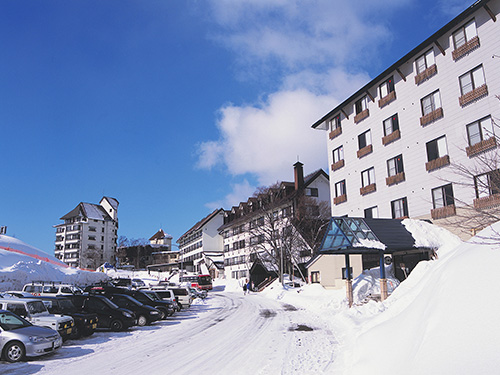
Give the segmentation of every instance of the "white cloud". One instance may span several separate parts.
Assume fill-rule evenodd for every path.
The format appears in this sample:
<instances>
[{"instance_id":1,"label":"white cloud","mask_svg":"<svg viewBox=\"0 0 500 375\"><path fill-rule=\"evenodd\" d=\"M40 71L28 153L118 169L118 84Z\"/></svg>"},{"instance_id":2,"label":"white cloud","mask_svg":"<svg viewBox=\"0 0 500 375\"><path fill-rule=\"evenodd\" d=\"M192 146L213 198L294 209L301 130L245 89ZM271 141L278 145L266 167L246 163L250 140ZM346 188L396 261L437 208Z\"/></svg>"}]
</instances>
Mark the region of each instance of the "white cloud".
<instances>
[{"instance_id":1,"label":"white cloud","mask_svg":"<svg viewBox=\"0 0 500 375\"><path fill-rule=\"evenodd\" d=\"M231 188L232 192L229 194L222 200L207 203L206 207L212 210L222 207L227 208L238 205L241 202L247 201L250 196L255 192L257 187L253 186L246 179L240 183L231 184Z\"/></svg>"},{"instance_id":2,"label":"white cloud","mask_svg":"<svg viewBox=\"0 0 500 375\"><path fill-rule=\"evenodd\" d=\"M376 60L381 48L388 45L392 38L387 26L396 12L413 0L354 0L350 1L314 0L211 0L211 16L217 26L210 36L234 53L238 70L235 74L248 78L271 79L281 87L254 104L227 104L220 109L217 123L219 139L200 143L198 166L202 168L211 168L220 164L234 176L254 175L260 185L268 185L277 181L293 179L292 165L299 159L304 165L306 173L321 167L327 168L326 136L324 132L311 129L312 124L369 80L369 75L358 67L366 65L366 61ZM250 194L241 197L241 185L234 185L231 196L226 197L225 203L246 200Z\"/></svg>"}]
</instances>

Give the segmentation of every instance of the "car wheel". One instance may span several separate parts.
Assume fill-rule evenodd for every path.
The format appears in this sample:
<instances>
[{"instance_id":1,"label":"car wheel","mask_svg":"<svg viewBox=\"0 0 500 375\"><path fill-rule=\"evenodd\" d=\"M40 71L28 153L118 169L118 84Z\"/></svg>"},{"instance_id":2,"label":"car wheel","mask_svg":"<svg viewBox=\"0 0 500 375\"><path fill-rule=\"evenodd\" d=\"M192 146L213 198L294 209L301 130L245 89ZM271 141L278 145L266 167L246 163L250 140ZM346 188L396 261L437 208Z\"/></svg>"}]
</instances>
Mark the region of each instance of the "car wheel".
<instances>
[{"instance_id":1,"label":"car wheel","mask_svg":"<svg viewBox=\"0 0 500 375\"><path fill-rule=\"evenodd\" d=\"M123 324L120 320L116 319L111 322L110 328L114 331L119 331L123 330Z\"/></svg>"},{"instance_id":2,"label":"car wheel","mask_svg":"<svg viewBox=\"0 0 500 375\"><path fill-rule=\"evenodd\" d=\"M16 341L10 343L5 346L4 353L5 360L12 363L14 362L18 362L24 359L26 352L24 345L20 342Z\"/></svg>"},{"instance_id":3,"label":"car wheel","mask_svg":"<svg viewBox=\"0 0 500 375\"><path fill-rule=\"evenodd\" d=\"M157 306L157 308L160 312L160 320L165 320L167 317L168 311L167 311L163 308L158 308Z\"/></svg>"},{"instance_id":4,"label":"car wheel","mask_svg":"<svg viewBox=\"0 0 500 375\"><path fill-rule=\"evenodd\" d=\"M140 315L137 320L137 325L143 327L141 326L145 326L147 323L147 319L144 315Z\"/></svg>"},{"instance_id":5,"label":"car wheel","mask_svg":"<svg viewBox=\"0 0 500 375\"><path fill-rule=\"evenodd\" d=\"M179 311L182 310L183 307L181 303L178 303L179 309Z\"/></svg>"}]
</instances>

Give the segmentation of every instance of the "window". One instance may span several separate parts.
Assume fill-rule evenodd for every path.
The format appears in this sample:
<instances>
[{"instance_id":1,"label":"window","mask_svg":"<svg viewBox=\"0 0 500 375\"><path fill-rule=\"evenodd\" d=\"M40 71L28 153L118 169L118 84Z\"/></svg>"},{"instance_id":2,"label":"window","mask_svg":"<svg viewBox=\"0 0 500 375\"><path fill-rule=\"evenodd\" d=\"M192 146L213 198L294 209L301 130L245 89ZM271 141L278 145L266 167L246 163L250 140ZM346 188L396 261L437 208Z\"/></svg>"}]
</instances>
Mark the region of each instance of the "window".
<instances>
[{"instance_id":1,"label":"window","mask_svg":"<svg viewBox=\"0 0 500 375\"><path fill-rule=\"evenodd\" d=\"M431 161L449 154L448 153L446 141L446 135L441 137L433 140L429 142L428 141L426 145L427 153L427 157L428 161Z\"/></svg>"},{"instance_id":2,"label":"window","mask_svg":"<svg viewBox=\"0 0 500 375\"><path fill-rule=\"evenodd\" d=\"M500 169L498 169L493 171L482 174L474 177L474 182L475 186L476 196L478 198L488 197L495 194L500 194Z\"/></svg>"},{"instance_id":3,"label":"window","mask_svg":"<svg viewBox=\"0 0 500 375\"><path fill-rule=\"evenodd\" d=\"M391 134L397 130L399 130L399 126L398 115L396 114L383 121L384 133L385 137Z\"/></svg>"},{"instance_id":4,"label":"window","mask_svg":"<svg viewBox=\"0 0 500 375\"><path fill-rule=\"evenodd\" d=\"M391 77L388 79L379 86L380 97L383 98L387 96L389 94L394 91L394 84L393 77Z\"/></svg>"},{"instance_id":5,"label":"window","mask_svg":"<svg viewBox=\"0 0 500 375\"><path fill-rule=\"evenodd\" d=\"M358 149L360 150L369 145L371 145L372 141L371 140L371 133L369 129L368 131L367 131L363 133L358 136Z\"/></svg>"},{"instance_id":6,"label":"window","mask_svg":"<svg viewBox=\"0 0 500 375\"><path fill-rule=\"evenodd\" d=\"M378 218L378 207L376 206L372 207L371 207L364 210L364 217L367 218Z\"/></svg>"},{"instance_id":7,"label":"window","mask_svg":"<svg viewBox=\"0 0 500 375\"><path fill-rule=\"evenodd\" d=\"M89 226L88 230L92 232L96 232L96 227L90 226Z\"/></svg>"},{"instance_id":8,"label":"window","mask_svg":"<svg viewBox=\"0 0 500 375\"><path fill-rule=\"evenodd\" d=\"M88 236L88 240L96 241L94 240L96 240L96 236Z\"/></svg>"},{"instance_id":9,"label":"window","mask_svg":"<svg viewBox=\"0 0 500 375\"><path fill-rule=\"evenodd\" d=\"M432 48L425 53L416 59L415 63L416 69L417 74L420 74L430 67L435 64L434 52Z\"/></svg>"},{"instance_id":10,"label":"window","mask_svg":"<svg viewBox=\"0 0 500 375\"><path fill-rule=\"evenodd\" d=\"M312 271L311 274L311 283L320 283L320 272L318 271Z\"/></svg>"},{"instance_id":11,"label":"window","mask_svg":"<svg viewBox=\"0 0 500 375\"><path fill-rule=\"evenodd\" d=\"M341 146L333 150L333 162L336 163L344 159L343 148L343 146Z\"/></svg>"},{"instance_id":12,"label":"window","mask_svg":"<svg viewBox=\"0 0 500 375\"><path fill-rule=\"evenodd\" d=\"M468 42L470 42L473 38L477 36L476 26L474 20L472 20L456 31L452 36L453 38L454 48L457 49L463 46Z\"/></svg>"},{"instance_id":13,"label":"window","mask_svg":"<svg viewBox=\"0 0 500 375\"><path fill-rule=\"evenodd\" d=\"M353 270L352 267L349 267L349 276L347 273L347 269L348 268L344 267L342 269L342 279L351 279L353 274Z\"/></svg>"},{"instance_id":14,"label":"window","mask_svg":"<svg viewBox=\"0 0 500 375\"><path fill-rule=\"evenodd\" d=\"M490 116L482 119L471 124L467 125L466 130L467 128L467 134L469 145L472 146L480 142L488 139L494 136L493 127L492 121Z\"/></svg>"},{"instance_id":15,"label":"window","mask_svg":"<svg viewBox=\"0 0 500 375\"><path fill-rule=\"evenodd\" d=\"M314 197L318 197L318 188L306 188L306 195L309 196ZM276 211L276 216L277 218L278 214Z\"/></svg>"},{"instance_id":16,"label":"window","mask_svg":"<svg viewBox=\"0 0 500 375\"><path fill-rule=\"evenodd\" d=\"M439 92L439 90L425 97L421 100L421 107L423 116L427 115L431 113L437 109L441 107L441 102Z\"/></svg>"},{"instance_id":17,"label":"window","mask_svg":"<svg viewBox=\"0 0 500 375\"><path fill-rule=\"evenodd\" d=\"M397 156L388 160L387 163L388 175L389 177L394 176L400 173L404 172L403 165L402 155L401 154Z\"/></svg>"},{"instance_id":18,"label":"window","mask_svg":"<svg viewBox=\"0 0 500 375\"><path fill-rule=\"evenodd\" d=\"M329 127L330 131L332 131L336 130L336 129L341 127L340 114L329 120Z\"/></svg>"},{"instance_id":19,"label":"window","mask_svg":"<svg viewBox=\"0 0 500 375\"><path fill-rule=\"evenodd\" d=\"M433 208L435 209L447 206L454 205L454 198L452 184L448 184L431 190L431 194L432 192Z\"/></svg>"},{"instance_id":20,"label":"window","mask_svg":"<svg viewBox=\"0 0 500 375\"><path fill-rule=\"evenodd\" d=\"M391 204L392 218L397 218L408 217L408 208L407 201L406 197L392 201Z\"/></svg>"},{"instance_id":21,"label":"window","mask_svg":"<svg viewBox=\"0 0 500 375\"><path fill-rule=\"evenodd\" d=\"M362 183L362 187L366 187L367 186L375 183L374 168L374 167L369 168L369 169L362 171L361 175Z\"/></svg>"},{"instance_id":22,"label":"window","mask_svg":"<svg viewBox=\"0 0 500 375\"><path fill-rule=\"evenodd\" d=\"M476 89L485 84L484 72L482 65L481 65L459 77L460 88L461 90L461 95L464 95Z\"/></svg>"},{"instance_id":23,"label":"window","mask_svg":"<svg viewBox=\"0 0 500 375\"><path fill-rule=\"evenodd\" d=\"M345 180L343 180L336 183L335 184L335 197L339 197L343 195L346 195L346 187Z\"/></svg>"},{"instance_id":24,"label":"window","mask_svg":"<svg viewBox=\"0 0 500 375\"><path fill-rule=\"evenodd\" d=\"M355 108L356 114L358 114L362 112L367 109L368 109L368 98L369 97L365 96L359 100L355 103Z\"/></svg>"}]
</instances>

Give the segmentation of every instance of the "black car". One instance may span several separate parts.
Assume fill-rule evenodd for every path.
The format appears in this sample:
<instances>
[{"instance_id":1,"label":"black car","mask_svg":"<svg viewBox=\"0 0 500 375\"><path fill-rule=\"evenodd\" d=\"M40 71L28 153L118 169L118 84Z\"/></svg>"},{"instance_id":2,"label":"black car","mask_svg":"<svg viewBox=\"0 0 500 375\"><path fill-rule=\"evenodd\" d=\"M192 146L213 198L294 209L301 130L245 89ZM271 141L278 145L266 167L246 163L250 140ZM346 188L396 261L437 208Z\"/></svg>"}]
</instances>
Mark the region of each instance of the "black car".
<instances>
[{"instance_id":1,"label":"black car","mask_svg":"<svg viewBox=\"0 0 500 375\"><path fill-rule=\"evenodd\" d=\"M83 336L89 336L93 334L98 325L98 317L96 313L86 312L82 309L78 309L68 297L48 296L33 296L32 299L41 299L51 314L62 314L71 316L74 320L74 325L71 336L73 338L79 338Z\"/></svg>"},{"instance_id":2,"label":"black car","mask_svg":"<svg viewBox=\"0 0 500 375\"><path fill-rule=\"evenodd\" d=\"M173 314L174 310L173 304L167 301L159 300L154 300L146 294L141 291L136 290L132 290L125 288L115 287L107 285L97 285L99 286L90 287L85 290L89 290L89 294L98 295L110 296L114 294L125 294L130 296L134 298L138 301L148 306L150 306L160 311L162 320Z\"/></svg>"},{"instance_id":3,"label":"black car","mask_svg":"<svg viewBox=\"0 0 500 375\"><path fill-rule=\"evenodd\" d=\"M136 314L137 320L137 326L143 326L148 325L160 319L162 315L160 311L150 306L148 306L138 301L134 298L128 295L122 294L113 294L108 297L109 299L121 308L125 308L132 311Z\"/></svg>"},{"instance_id":4,"label":"black car","mask_svg":"<svg viewBox=\"0 0 500 375\"><path fill-rule=\"evenodd\" d=\"M121 308L104 296L98 295L90 295L84 294L82 295L76 295L71 297L72 300L76 307L82 309L87 312L95 313L98 317L98 328L108 328L115 331L125 330L136 324L136 317L134 312L127 309Z\"/></svg>"}]
</instances>

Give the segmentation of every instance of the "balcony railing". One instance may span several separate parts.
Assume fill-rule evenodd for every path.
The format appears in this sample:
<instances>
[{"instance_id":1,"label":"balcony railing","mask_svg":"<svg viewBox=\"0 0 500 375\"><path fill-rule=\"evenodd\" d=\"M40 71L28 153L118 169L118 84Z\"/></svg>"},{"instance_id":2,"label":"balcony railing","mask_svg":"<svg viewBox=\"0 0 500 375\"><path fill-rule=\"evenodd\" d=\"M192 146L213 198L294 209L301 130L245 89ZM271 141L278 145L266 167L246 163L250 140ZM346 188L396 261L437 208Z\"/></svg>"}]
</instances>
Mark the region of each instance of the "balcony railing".
<instances>
[{"instance_id":1,"label":"balcony railing","mask_svg":"<svg viewBox=\"0 0 500 375\"><path fill-rule=\"evenodd\" d=\"M453 205L449 205L434 209L431 210L431 218L435 220L444 218L456 215L456 209L455 205L451 204Z\"/></svg>"},{"instance_id":2,"label":"balcony railing","mask_svg":"<svg viewBox=\"0 0 500 375\"><path fill-rule=\"evenodd\" d=\"M473 200L474 208L479 209L485 209L495 207L500 205L500 194L495 194L485 197L478 198Z\"/></svg>"},{"instance_id":3,"label":"balcony railing","mask_svg":"<svg viewBox=\"0 0 500 375\"><path fill-rule=\"evenodd\" d=\"M376 184L374 183L360 188L360 193L361 195L365 195L370 193L376 191Z\"/></svg>"},{"instance_id":4,"label":"balcony railing","mask_svg":"<svg viewBox=\"0 0 500 375\"><path fill-rule=\"evenodd\" d=\"M388 135L383 137L382 140L382 142L384 146L400 138L400 130L398 129Z\"/></svg>"},{"instance_id":5,"label":"balcony railing","mask_svg":"<svg viewBox=\"0 0 500 375\"><path fill-rule=\"evenodd\" d=\"M347 198L346 194L344 194L334 198L334 204L337 205L342 203L346 201L347 199Z\"/></svg>"},{"instance_id":6,"label":"balcony railing","mask_svg":"<svg viewBox=\"0 0 500 375\"><path fill-rule=\"evenodd\" d=\"M459 102L462 107L467 105L488 95L488 89L486 84L483 84L477 88L459 97Z\"/></svg>"},{"instance_id":7,"label":"balcony railing","mask_svg":"<svg viewBox=\"0 0 500 375\"><path fill-rule=\"evenodd\" d=\"M426 115L422 116L420 119L421 126L424 126L443 117L443 109L441 108L437 108L437 109L431 112Z\"/></svg>"},{"instance_id":8,"label":"balcony railing","mask_svg":"<svg viewBox=\"0 0 500 375\"><path fill-rule=\"evenodd\" d=\"M381 108L385 106L391 102L396 99L396 95L395 91L393 91L391 92L379 100L378 104L379 106L379 108Z\"/></svg>"},{"instance_id":9,"label":"balcony railing","mask_svg":"<svg viewBox=\"0 0 500 375\"><path fill-rule=\"evenodd\" d=\"M458 60L459 59L468 53L476 49L480 46L479 38L477 36L468 41L463 45L456 49L452 52L452 56L454 60Z\"/></svg>"},{"instance_id":10,"label":"balcony railing","mask_svg":"<svg viewBox=\"0 0 500 375\"><path fill-rule=\"evenodd\" d=\"M415 76L415 84L419 85L419 84L437 74L437 65L435 64L433 64L425 70Z\"/></svg>"},{"instance_id":11,"label":"balcony railing","mask_svg":"<svg viewBox=\"0 0 500 375\"><path fill-rule=\"evenodd\" d=\"M354 117L354 122L357 123L361 121L369 116L369 112L368 108L359 113Z\"/></svg>"},{"instance_id":12,"label":"balcony railing","mask_svg":"<svg viewBox=\"0 0 500 375\"><path fill-rule=\"evenodd\" d=\"M361 158L368 154L372 152L372 145L370 144L357 151L357 157L360 158Z\"/></svg>"},{"instance_id":13,"label":"balcony railing","mask_svg":"<svg viewBox=\"0 0 500 375\"><path fill-rule=\"evenodd\" d=\"M387 177L386 180L386 185L389 186L396 184L405 180L405 175L403 171L392 176Z\"/></svg>"},{"instance_id":14,"label":"balcony railing","mask_svg":"<svg viewBox=\"0 0 500 375\"><path fill-rule=\"evenodd\" d=\"M427 171L429 172L442 167L450 164L450 162L449 155L445 155L445 156L437 158L428 162L425 164L426 170Z\"/></svg>"},{"instance_id":15,"label":"balcony railing","mask_svg":"<svg viewBox=\"0 0 500 375\"><path fill-rule=\"evenodd\" d=\"M333 139L341 134L342 134L342 126L341 128L340 126L336 128L329 133L329 138L330 140Z\"/></svg>"},{"instance_id":16,"label":"balcony railing","mask_svg":"<svg viewBox=\"0 0 500 375\"><path fill-rule=\"evenodd\" d=\"M335 171L343 167L344 165L344 159L340 160L335 163L334 163L331 165L332 171Z\"/></svg>"},{"instance_id":17,"label":"balcony railing","mask_svg":"<svg viewBox=\"0 0 500 375\"><path fill-rule=\"evenodd\" d=\"M478 154L488 150L497 146L497 142L495 137L492 137L485 140L483 140L475 144L476 145L466 147L466 152L468 157L470 157Z\"/></svg>"}]
</instances>

